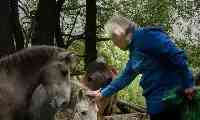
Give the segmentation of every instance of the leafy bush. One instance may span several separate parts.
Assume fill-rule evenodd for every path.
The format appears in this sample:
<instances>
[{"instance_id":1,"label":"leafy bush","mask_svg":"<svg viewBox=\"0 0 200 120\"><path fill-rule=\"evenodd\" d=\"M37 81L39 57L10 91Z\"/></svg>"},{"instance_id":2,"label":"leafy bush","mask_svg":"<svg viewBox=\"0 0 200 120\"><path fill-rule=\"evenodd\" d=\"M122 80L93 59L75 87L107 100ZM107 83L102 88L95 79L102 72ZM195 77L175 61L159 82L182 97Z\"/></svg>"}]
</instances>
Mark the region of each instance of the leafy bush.
<instances>
[{"instance_id":1,"label":"leafy bush","mask_svg":"<svg viewBox=\"0 0 200 120\"><path fill-rule=\"evenodd\" d=\"M174 89L170 91L169 92L165 98L163 98L163 102L164 101L166 102L168 106L176 106L180 108L180 109L182 120L199 120L200 116L200 88L197 88L196 90L196 94L193 98L192 100L188 100L178 89Z\"/></svg>"}]
</instances>

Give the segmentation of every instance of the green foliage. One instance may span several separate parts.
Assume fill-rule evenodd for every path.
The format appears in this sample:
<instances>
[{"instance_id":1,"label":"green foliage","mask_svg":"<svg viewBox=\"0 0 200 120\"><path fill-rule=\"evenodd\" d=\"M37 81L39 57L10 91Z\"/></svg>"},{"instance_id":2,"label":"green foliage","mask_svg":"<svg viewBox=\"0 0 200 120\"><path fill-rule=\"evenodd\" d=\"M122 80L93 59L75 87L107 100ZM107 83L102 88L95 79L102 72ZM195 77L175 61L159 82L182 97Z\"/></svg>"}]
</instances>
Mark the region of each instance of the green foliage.
<instances>
[{"instance_id":1,"label":"green foliage","mask_svg":"<svg viewBox=\"0 0 200 120\"><path fill-rule=\"evenodd\" d=\"M76 41L71 44L71 46L69 46L67 50L70 51L77 53L78 53L79 56L83 56L79 58L79 61L75 67L75 70L74 68L75 71L72 71L76 74L81 74L79 75L84 74L85 70L84 55L84 51L85 47L84 49L85 45L84 47L84 41L82 40L78 40L80 41Z\"/></svg>"},{"instance_id":2,"label":"green foliage","mask_svg":"<svg viewBox=\"0 0 200 120\"><path fill-rule=\"evenodd\" d=\"M188 64L192 70L194 74L196 74L200 72L200 59L199 61L200 57L200 46L196 45L189 45L183 41L179 40L181 41L176 42L179 47L184 49L186 54L187 54L188 62Z\"/></svg>"},{"instance_id":3,"label":"green foliage","mask_svg":"<svg viewBox=\"0 0 200 120\"><path fill-rule=\"evenodd\" d=\"M123 15L124 16L134 21L140 25L142 26L147 25L161 25L165 27L167 29L169 29L169 14L171 7L172 2L169 0L161 0L163 1L157 0L119 0L114 2L113 0L105 0L107 5L106 9L104 9L108 11L107 12L103 12L103 17L105 14L111 16L117 14ZM104 18L108 18L106 15ZM101 13L101 18L102 18L102 14ZM102 10L104 10L103 7ZM112 15L109 15L110 14Z\"/></svg>"},{"instance_id":4,"label":"green foliage","mask_svg":"<svg viewBox=\"0 0 200 120\"><path fill-rule=\"evenodd\" d=\"M184 95L179 93L181 92L176 92L179 90L177 89L172 89L163 100L166 104L167 102L168 107L175 107L173 106L179 107L181 114L182 120L198 120L200 117L200 90L198 87L195 95L192 100L189 100L183 96Z\"/></svg>"},{"instance_id":5,"label":"green foliage","mask_svg":"<svg viewBox=\"0 0 200 120\"><path fill-rule=\"evenodd\" d=\"M120 99L121 99L132 102L138 105L145 106L145 100L143 96L142 95L142 89L139 84L140 78L140 76L139 76L134 80L133 81L129 86L128 86L124 89L120 91L118 95Z\"/></svg>"},{"instance_id":6,"label":"green foliage","mask_svg":"<svg viewBox=\"0 0 200 120\"><path fill-rule=\"evenodd\" d=\"M126 63L128 59L128 53L127 51L123 51L113 45L112 41L108 41L106 42L99 42L97 45L98 52L98 56L103 56L108 64L112 65L119 70L121 70Z\"/></svg>"}]
</instances>

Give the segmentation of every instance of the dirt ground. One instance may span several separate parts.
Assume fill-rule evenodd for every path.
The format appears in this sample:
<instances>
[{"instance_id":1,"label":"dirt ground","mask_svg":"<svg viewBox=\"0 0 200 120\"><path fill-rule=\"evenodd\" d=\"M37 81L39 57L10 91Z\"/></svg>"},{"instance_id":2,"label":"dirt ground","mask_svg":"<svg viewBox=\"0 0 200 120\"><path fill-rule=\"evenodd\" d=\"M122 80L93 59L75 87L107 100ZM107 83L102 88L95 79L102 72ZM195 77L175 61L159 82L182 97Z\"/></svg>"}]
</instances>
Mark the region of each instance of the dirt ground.
<instances>
[{"instance_id":1,"label":"dirt ground","mask_svg":"<svg viewBox=\"0 0 200 120\"><path fill-rule=\"evenodd\" d=\"M141 113L131 113L127 114L118 114L110 116L105 116L105 120L149 120L148 115ZM71 117L65 113L59 113L55 115L56 119L57 120L80 120L78 119L69 118L67 117Z\"/></svg>"}]
</instances>

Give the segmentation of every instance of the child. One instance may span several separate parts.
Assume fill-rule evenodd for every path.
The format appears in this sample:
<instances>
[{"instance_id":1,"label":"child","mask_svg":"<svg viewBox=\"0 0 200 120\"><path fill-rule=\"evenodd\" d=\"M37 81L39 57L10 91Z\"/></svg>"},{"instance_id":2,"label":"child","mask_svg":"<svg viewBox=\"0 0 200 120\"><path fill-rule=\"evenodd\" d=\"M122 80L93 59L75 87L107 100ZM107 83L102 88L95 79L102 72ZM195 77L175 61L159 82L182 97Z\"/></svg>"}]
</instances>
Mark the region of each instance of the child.
<instances>
[{"instance_id":1,"label":"child","mask_svg":"<svg viewBox=\"0 0 200 120\"><path fill-rule=\"evenodd\" d=\"M109 85L114 78L117 73L115 69L112 67L106 64L106 63L94 61L95 62L90 63L87 70L85 75L81 82L83 84L91 90L96 90L103 89L108 85ZM117 96L115 95L99 100L101 101L96 101L96 102L98 106L99 111L98 112L98 119L101 120L103 116L107 115L111 115L111 113L115 113L120 111L119 110L116 105L117 100Z\"/></svg>"}]
</instances>

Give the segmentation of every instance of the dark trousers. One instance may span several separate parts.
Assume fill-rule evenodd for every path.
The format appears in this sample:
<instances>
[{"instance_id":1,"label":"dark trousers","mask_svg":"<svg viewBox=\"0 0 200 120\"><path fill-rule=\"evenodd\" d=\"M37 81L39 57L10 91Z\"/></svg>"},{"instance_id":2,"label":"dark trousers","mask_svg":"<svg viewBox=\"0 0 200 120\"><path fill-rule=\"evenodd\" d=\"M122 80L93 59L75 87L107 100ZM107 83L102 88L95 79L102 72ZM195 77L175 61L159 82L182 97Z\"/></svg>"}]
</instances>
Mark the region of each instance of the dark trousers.
<instances>
[{"instance_id":1,"label":"dark trousers","mask_svg":"<svg viewBox=\"0 0 200 120\"><path fill-rule=\"evenodd\" d=\"M181 120L180 111L178 110L174 110L176 109L170 111L166 111L153 115L150 116L150 120Z\"/></svg>"}]
</instances>

